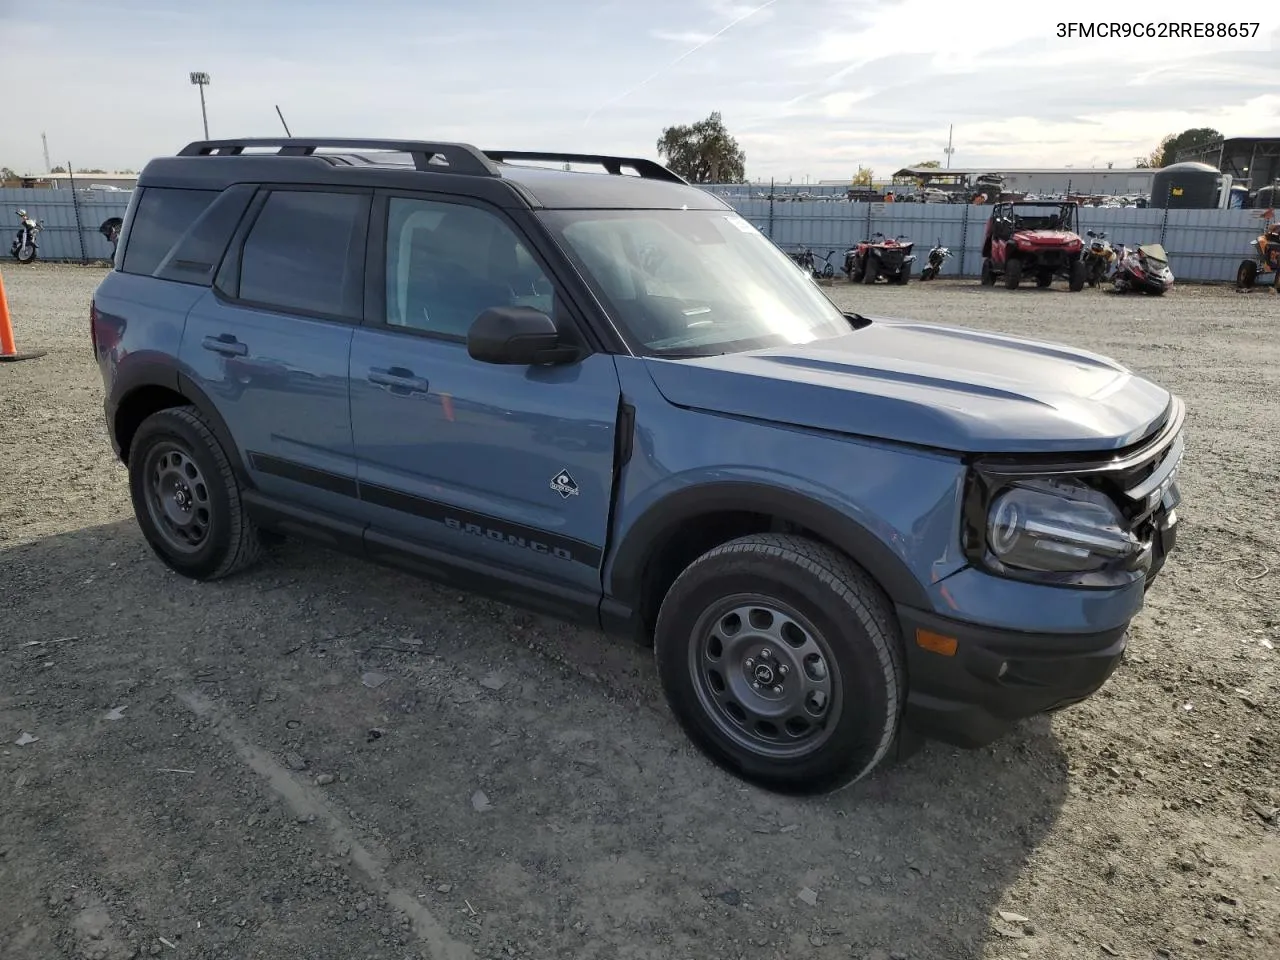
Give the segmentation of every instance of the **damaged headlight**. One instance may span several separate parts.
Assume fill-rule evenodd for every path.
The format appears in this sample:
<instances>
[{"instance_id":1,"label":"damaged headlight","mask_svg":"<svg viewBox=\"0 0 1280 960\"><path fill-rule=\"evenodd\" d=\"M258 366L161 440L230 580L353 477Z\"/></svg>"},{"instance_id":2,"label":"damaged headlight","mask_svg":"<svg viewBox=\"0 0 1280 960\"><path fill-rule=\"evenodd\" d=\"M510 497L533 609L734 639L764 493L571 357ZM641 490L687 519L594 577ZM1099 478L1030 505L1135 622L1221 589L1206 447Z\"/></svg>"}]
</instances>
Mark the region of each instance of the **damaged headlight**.
<instances>
[{"instance_id":1,"label":"damaged headlight","mask_svg":"<svg viewBox=\"0 0 1280 960\"><path fill-rule=\"evenodd\" d=\"M1144 553L1144 544L1125 528L1125 518L1106 495L1078 481L1056 480L1030 480L1017 483L997 495L991 503L986 528L988 550L1001 565L1020 570L1050 573L1091 572L1118 565L1130 568Z\"/></svg>"}]
</instances>

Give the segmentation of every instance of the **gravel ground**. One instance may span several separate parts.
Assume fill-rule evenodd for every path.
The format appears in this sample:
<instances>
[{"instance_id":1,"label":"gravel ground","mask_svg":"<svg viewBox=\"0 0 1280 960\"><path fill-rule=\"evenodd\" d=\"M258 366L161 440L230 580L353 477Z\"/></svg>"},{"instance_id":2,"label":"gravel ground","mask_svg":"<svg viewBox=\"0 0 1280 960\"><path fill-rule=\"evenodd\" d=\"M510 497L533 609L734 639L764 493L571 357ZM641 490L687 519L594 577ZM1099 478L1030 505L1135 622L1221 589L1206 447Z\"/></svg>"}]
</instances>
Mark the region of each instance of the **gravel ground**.
<instances>
[{"instance_id":1,"label":"gravel ground","mask_svg":"<svg viewBox=\"0 0 1280 960\"><path fill-rule=\"evenodd\" d=\"M1067 341L1112 355L1186 397L1191 424L1180 547L1134 626L1129 657L1101 693L1081 706L1027 723L988 750L968 752L933 745L838 796L796 801L748 789L699 758L666 713L647 652L315 549L286 544L250 575L202 586L166 573L141 540L101 420L101 384L88 347L87 306L101 269L44 265L4 270L20 346L49 356L0 369L0 958L410 958L877 958L1270 958L1280 957L1280 563L1275 421L1280 410L1280 300L1269 294L1181 286L1166 298L979 287L953 282L831 291L863 312L906 315Z\"/></svg>"}]
</instances>

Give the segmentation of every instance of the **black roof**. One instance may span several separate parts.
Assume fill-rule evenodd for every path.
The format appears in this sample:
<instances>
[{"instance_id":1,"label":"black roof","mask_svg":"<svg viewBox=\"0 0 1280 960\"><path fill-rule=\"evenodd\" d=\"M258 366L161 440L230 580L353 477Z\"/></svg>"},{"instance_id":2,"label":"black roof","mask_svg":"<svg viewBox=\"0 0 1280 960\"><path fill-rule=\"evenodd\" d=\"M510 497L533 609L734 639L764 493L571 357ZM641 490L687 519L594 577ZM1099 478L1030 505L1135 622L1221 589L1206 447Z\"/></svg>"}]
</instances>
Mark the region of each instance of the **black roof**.
<instances>
[{"instance_id":1,"label":"black roof","mask_svg":"<svg viewBox=\"0 0 1280 960\"><path fill-rule=\"evenodd\" d=\"M197 141L189 144L176 156L153 159L143 169L137 185L221 189L238 182L291 183L435 191L480 198L500 206L553 209L731 209L724 201L694 186L653 159L531 151L481 150L469 144L419 141L316 138ZM531 166L528 161L601 166L603 174Z\"/></svg>"}]
</instances>

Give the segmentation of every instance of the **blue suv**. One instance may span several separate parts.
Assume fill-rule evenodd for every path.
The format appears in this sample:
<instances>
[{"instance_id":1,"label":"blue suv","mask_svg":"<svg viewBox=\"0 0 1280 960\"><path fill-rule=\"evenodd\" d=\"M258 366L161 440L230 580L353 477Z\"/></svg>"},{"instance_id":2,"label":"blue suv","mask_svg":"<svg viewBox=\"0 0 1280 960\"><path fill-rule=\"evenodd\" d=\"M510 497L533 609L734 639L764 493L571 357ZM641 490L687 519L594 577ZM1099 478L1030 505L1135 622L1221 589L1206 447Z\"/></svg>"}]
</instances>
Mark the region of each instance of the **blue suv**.
<instances>
[{"instance_id":1,"label":"blue suv","mask_svg":"<svg viewBox=\"0 0 1280 960\"><path fill-rule=\"evenodd\" d=\"M197 142L145 166L125 219L113 268L97 288L90 314L110 440L128 470L137 523L160 560L188 578L214 580L251 565L269 537L296 536L653 645L664 693L685 731L707 755L746 780L777 791L827 792L862 778L913 732L968 747L989 743L1020 719L1078 702L1103 685L1124 653L1126 630L1174 543L1185 405L1175 396L1108 359L1061 345L843 312L772 243L726 204L649 159L479 150L462 143L290 139Z\"/></svg>"}]
</instances>

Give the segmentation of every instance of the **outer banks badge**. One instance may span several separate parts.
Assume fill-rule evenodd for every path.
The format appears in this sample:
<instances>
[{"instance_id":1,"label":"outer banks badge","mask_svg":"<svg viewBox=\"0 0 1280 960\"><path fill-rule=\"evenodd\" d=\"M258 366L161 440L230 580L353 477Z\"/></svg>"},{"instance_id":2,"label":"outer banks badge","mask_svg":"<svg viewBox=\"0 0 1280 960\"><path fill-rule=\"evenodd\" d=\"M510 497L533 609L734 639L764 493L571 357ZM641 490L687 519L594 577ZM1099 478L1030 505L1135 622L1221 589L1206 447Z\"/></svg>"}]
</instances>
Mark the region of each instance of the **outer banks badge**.
<instances>
[{"instance_id":1,"label":"outer banks badge","mask_svg":"<svg viewBox=\"0 0 1280 960\"><path fill-rule=\"evenodd\" d=\"M561 470L552 479L550 483L550 488L559 494L563 499L567 499L572 496L578 496L580 491L576 482L568 472L567 470Z\"/></svg>"}]
</instances>

